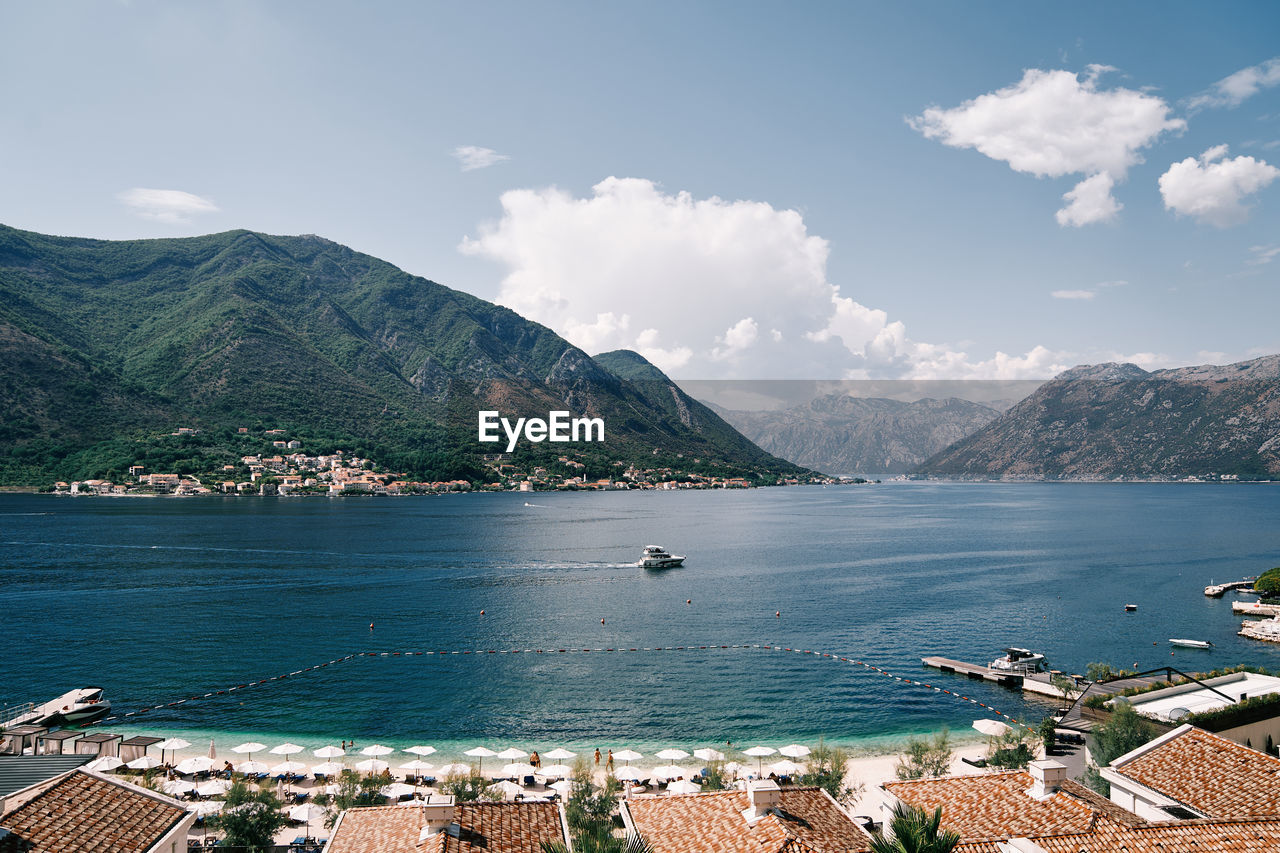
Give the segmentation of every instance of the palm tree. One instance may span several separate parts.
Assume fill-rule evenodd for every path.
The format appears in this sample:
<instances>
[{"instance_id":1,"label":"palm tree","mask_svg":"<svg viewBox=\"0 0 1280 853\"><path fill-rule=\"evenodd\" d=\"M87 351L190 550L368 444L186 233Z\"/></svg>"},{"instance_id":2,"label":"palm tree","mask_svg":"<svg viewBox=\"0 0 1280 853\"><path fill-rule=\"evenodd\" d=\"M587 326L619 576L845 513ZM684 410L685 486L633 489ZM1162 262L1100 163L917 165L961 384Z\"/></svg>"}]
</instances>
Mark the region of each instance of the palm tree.
<instances>
[{"instance_id":1,"label":"palm tree","mask_svg":"<svg viewBox=\"0 0 1280 853\"><path fill-rule=\"evenodd\" d=\"M961 837L957 832L940 829L942 810L939 806L931 815L922 808L900 803L895 807L889 826L891 836L881 834L873 837L871 844L872 853L949 853L960 843Z\"/></svg>"},{"instance_id":2,"label":"palm tree","mask_svg":"<svg viewBox=\"0 0 1280 853\"><path fill-rule=\"evenodd\" d=\"M588 831L575 834L573 841L573 853L652 853L652 847L637 835L626 837L619 837L606 830L604 831ZM568 848L562 841L541 843L542 853L570 853Z\"/></svg>"}]
</instances>

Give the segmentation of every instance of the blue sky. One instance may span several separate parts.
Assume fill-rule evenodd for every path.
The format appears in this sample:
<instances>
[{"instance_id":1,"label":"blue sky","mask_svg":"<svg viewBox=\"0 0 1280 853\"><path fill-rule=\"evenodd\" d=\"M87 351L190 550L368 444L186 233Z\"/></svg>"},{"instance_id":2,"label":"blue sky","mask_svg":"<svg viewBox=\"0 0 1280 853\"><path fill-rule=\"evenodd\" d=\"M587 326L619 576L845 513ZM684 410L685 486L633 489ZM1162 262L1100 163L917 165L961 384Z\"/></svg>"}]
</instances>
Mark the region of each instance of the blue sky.
<instances>
[{"instance_id":1,"label":"blue sky","mask_svg":"<svg viewBox=\"0 0 1280 853\"><path fill-rule=\"evenodd\" d=\"M241 227L281 234L318 233L432 279L514 307L591 351L631 346L680 378L1044 377L1070 364L1129 358L1149 367L1237 360L1280 350L1280 61L1280 6L1270 3L1197 4L717 3L516 4L137 3L0 3L0 223L43 232L112 238L192 235Z\"/></svg>"}]
</instances>

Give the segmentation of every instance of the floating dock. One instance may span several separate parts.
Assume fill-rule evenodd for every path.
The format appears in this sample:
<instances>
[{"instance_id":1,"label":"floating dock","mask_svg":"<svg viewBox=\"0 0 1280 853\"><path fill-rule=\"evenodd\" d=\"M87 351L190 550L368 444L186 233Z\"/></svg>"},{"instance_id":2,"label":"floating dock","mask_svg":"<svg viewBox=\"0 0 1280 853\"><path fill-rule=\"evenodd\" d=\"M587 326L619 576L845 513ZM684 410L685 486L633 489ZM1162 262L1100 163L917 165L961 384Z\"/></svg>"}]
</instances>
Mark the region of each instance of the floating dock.
<instances>
[{"instance_id":1,"label":"floating dock","mask_svg":"<svg viewBox=\"0 0 1280 853\"><path fill-rule=\"evenodd\" d=\"M962 675L975 680L983 680L993 682L1005 687L1042 694L1056 698L1063 698L1062 691L1052 683L1052 678L1056 673L1045 672L1024 674L995 669L987 666L960 661L938 656L930 656L920 659L924 665L946 672ZM1076 689L1068 691L1067 698L1074 698L1079 692L1078 680L1071 676L1065 676L1077 684Z\"/></svg>"}]
</instances>

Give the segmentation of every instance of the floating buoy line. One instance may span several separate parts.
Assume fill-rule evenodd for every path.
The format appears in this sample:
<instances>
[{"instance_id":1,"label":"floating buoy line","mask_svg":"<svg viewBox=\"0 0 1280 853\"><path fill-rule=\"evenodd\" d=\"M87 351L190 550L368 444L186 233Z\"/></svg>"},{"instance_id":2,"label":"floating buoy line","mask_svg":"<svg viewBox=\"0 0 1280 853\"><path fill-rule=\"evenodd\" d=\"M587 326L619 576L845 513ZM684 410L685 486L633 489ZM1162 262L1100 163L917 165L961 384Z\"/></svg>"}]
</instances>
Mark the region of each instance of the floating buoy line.
<instances>
[{"instance_id":1,"label":"floating buoy line","mask_svg":"<svg viewBox=\"0 0 1280 853\"><path fill-rule=\"evenodd\" d=\"M643 653L736 650L752 650L782 652L821 658L866 669L905 685L910 685L970 703L1017 726L1026 728L1020 721L978 700L949 689L916 679L896 675L871 663L832 653L767 644L727 644L723 645L690 645L659 647L626 647L519 649L367 651L353 653L300 669L176 700L105 717L92 725L109 725L119 723L157 710L177 708L189 703L229 695L276 682L298 677L360 658L435 657L532 654L537 655L619 653Z\"/></svg>"}]
</instances>

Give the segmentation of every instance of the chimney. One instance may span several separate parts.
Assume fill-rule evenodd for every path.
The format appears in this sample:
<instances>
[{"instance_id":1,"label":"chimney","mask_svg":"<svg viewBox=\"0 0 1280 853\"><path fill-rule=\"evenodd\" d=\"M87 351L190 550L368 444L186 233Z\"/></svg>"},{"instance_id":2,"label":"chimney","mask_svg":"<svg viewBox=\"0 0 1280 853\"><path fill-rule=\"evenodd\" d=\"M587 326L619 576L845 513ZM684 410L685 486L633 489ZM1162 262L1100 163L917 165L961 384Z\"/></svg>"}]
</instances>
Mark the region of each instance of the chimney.
<instances>
[{"instance_id":1,"label":"chimney","mask_svg":"<svg viewBox=\"0 0 1280 853\"><path fill-rule=\"evenodd\" d=\"M752 825L761 818L772 811L776 811L781 803L781 792L777 783L770 779L765 779L748 782L747 793L750 806L743 813L744 818Z\"/></svg>"},{"instance_id":2,"label":"chimney","mask_svg":"<svg viewBox=\"0 0 1280 853\"><path fill-rule=\"evenodd\" d=\"M1046 760L1031 761L1028 765L1028 769L1033 781L1032 786L1027 793L1034 799L1042 800L1056 793L1066 778L1066 766L1056 761L1047 758Z\"/></svg>"},{"instance_id":3,"label":"chimney","mask_svg":"<svg viewBox=\"0 0 1280 853\"><path fill-rule=\"evenodd\" d=\"M441 832L446 830L454 823L455 805L455 799L453 795L430 794L421 804L422 815L424 822L419 838L420 843Z\"/></svg>"}]
</instances>

